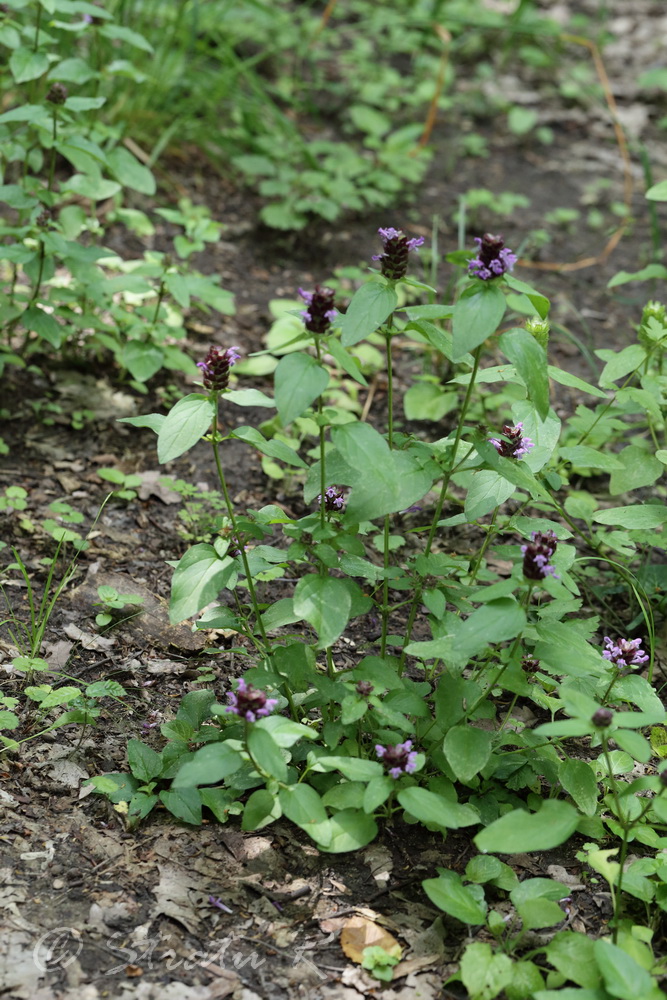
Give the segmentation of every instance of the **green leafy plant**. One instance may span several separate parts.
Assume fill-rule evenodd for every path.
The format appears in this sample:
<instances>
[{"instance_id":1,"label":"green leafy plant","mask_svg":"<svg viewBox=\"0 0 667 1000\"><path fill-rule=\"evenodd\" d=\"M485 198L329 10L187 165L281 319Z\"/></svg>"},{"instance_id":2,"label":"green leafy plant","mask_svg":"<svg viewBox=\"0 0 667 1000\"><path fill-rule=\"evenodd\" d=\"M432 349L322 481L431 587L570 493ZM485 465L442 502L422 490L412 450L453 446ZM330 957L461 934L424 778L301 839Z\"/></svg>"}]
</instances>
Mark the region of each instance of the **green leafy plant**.
<instances>
[{"instance_id":1,"label":"green leafy plant","mask_svg":"<svg viewBox=\"0 0 667 1000\"><path fill-rule=\"evenodd\" d=\"M104 610L96 614L95 621L99 628L103 628L118 621L120 616L117 612L123 612L126 607L134 607L143 603L145 598L141 595L120 593L113 587L106 585L102 585L97 588L98 595L100 599L94 606L101 606ZM139 611L132 614L142 613Z\"/></svg>"}]
</instances>

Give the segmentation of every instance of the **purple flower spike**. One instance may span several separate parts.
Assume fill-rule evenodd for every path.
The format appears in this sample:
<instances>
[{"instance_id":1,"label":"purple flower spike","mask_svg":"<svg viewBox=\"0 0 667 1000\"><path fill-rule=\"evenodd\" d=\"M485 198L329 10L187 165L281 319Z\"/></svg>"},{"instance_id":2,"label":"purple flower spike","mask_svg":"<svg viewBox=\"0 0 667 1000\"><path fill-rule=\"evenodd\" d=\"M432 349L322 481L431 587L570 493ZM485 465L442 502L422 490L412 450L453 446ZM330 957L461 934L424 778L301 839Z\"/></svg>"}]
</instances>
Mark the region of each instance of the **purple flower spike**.
<instances>
[{"instance_id":1,"label":"purple flower spike","mask_svg":"<svg viewBox=\"0 0 667 1000\"><path fill-rule=\"evenodd\" d=\"M372 257L373 260L381 261L381 274L391 280L399 280L405 277L407 270L409 253L419 248L425 242L423 237L409 239L399 230L391 228L380 228L378 232L383 242L383 253Z\"/></svg>"},{"instance_id":2,"label":"purple flower spike","mask_svg":"<svg viewBox=\"0 0 667 1000\"><path fill-rule=\"evenodd\" d=\"M478 255L468 261L468 272L471 277L476 277L482 280L488 280L512 271L518 257L509 249L504 246L503 237L487 233L481 238L477 237L474 241L478 247Z\"/></svg>"},{"instance_id":3,"label":"purple flower spike","mask_svg":"<svg viewBox=\"0 0 667 1000\"><path fill-rule=\"evenodd\" d=\"M534 443L530 438L523 436L522 432L523 422L519 422L514 426L506 424L502 428L502 434L507 440L502 441L494 438L489 439L489 443L493 444L497 451L502 457L519 459L523 457L534 447Z\"/></svg>"},{"instance_id":4,"label":"purple flower spike","mask_svg":"<svg viewBox=\"0 0 667 1000\"><path fill-rule=\"evenodd\" d=\"M239 679L236 691L227 693L228 706L226 708L227 713L236 715L248 722L255 722L258 717L268 716L278 704L278 699L269 699L264 691L254 688L252 684L247 684L244 679Z\"/></svg>"},{"instance_id":5,"label":"purple flower spike","mask_svg":"<svg viewBox=\"0 0 667 1000\"><path fill-rule=\"evenodd\" d=\"M337 314L334 305L334 291L328 288L323 288L316 284L314 292L309 292L299 289L299 293L309 307L301 313L307 329L311 332L317 334L325 334Z\"/></svg>"},{"instance_id":6,"label":"purple flower spike","mask_svg":"<svg viewBox=\"0 0 667 1000\"><path fill-rule=\"evenodd\" d=\"M221 392L228 388L230 367L238 361L241 356L237 347L231 347L226 349L216 346L212 346L203 362L197 362L197 367L202 370L204 387L210 392Z\"/></svg>"},{"instance_id":7,"label":"purple flower spike","mask_svg":"<svg viewBox=\"0 0 667 1000\"><path fill-rule=\"evenodd\" d=\"M610 637L604 636L605 648L602 657L614 664L617 668L621 669L644 665L649 659L649 655L642 650L642 640L638 638L633 640L619 639L615 644Z\"/></svg>"},{"instance_id":8,"label":"purple flower spike","mask_svg":"<svg viewBox=\"0 0 667 1000\"><path fill-rule=\"evenodd\" d=\"M325 490L324 497L325 510L339 512L343 510L346 500L344 493L338 487L330 486ZM320 494L316 497L315 502L320 506L322 499L322 495Z\"/></svg>"},{"instance_id":9,"label":"purple flower spike","mask_svg":"<svg viewBox=\"0 0 667 1000\"><path fill-rule=\"evenodd\" d=\"M527 580L540 581L549 576L556 576L554 567L550 565L549 561L557 547L557 540L554 532L550 530L545 533L539 532L533 532L531 536L531 542L521 546L521 551L524 557L523 562L523 573Z\"/></svg>"},{"instance_id":10,"label":"purple flower spike","mask_svg":"<svg viewBox=\"0 0 667 1000\"><path fill-rule=\"evenodd\" d=\"M416 770L417 752L412 750L412 741L408 740L401 744L386 746L376 745L375 750L378 757L383 763L390 777L397 779L404 773L412 773Z\"/></svg>"}]
</instances>

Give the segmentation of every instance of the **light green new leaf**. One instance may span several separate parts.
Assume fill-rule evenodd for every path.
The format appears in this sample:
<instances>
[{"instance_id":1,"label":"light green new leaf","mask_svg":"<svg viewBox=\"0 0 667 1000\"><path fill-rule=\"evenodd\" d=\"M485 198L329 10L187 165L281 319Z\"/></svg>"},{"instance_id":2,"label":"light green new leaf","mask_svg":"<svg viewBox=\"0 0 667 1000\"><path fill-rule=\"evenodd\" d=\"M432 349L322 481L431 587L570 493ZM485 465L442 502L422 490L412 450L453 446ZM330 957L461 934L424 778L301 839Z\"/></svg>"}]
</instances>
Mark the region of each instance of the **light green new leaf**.
<instances>
[{"instance_id":1,"label":"light green new leaf","mask_svg":"<svg viewBox=\"0 0 667 1000\"><path fill-rule=\"evenodd\" d=\"M257 830L267 825L280 817L282 812L278 798L265 789L258 789L251 794L246 803L243 814L242 823L242 830L247 832Z\"/></svg>"},{"instance_id":2,"label":"light green new leaf","mask_svg":"<svg viewBox=\"0 0 667 1000\"><path fill-rule=\"evenodd\" d=\"M13 51L9 61L9 67L15 83L20 84L34 80L43 75L49 67L49 60L46 54L41 52L35 52L31 49L23 48L18 48Z\"/></svg>"},{"instance_id":3,"label":"light green new leaf","mask_svg":"<svg viewBox=\"0 0 667 1000\"><path fill-rule=\"evenodd\" d=\"M370 281L359 288L351 300L346 313L341 318L342 335L341 339L344 347L348 347L359 342L381 327L396 307L398 302L396 294L393 288L383 283L375 281Z\"/></svg>"},{"instance_id":4,"label":"light green new leaf","mask_svg":"<svg viewBox=\"0 0 667 1000\"><path fill-rule=\"evenodd\" d=\"M473 943L468 945L462 957L460 973L464 985L471 1000L492 1000L500 994L513 982L513 964L509 956L502 954L494 954L489 943Z\"/></svg>"},{"instance_id":5,"label":"light green new leaf","mask_svg":"<svg viewBox=\"0 0 667 1000\"><path fill-rule=\"evenodd\" d=\"M473 808L447 799L442 796L423 788L414 786L402 790L397 794L397 799L406 811L425 824L434 824L440 827L454 829L477 824L480 819L479 814Z\"/></svg>"},{"instance_id":6,"label":"light green new leaf","mask_svg":"<svg viewBox=\"0 0 667 1000\"><path fill-rule=\"evenodd\" d=\"M568 803L554 800L546 800L537 813L532 814L520 809L513 810L492 823L475 837L475 844L479 851L512 854L520 852L547 850L558 846L566 841L576 829L579 817L576 809Z\"/></svg>"},{"instance_id":7,"label":"light green new leaf","mask_svg":"<svg viewBox=\"0 0 667 1000\"><path fill-rule=\"evenodd\" d=\"M526 615L520 605L512 598L501 598L487 603L472 613L455 633L452 645L453 652L459 662L465 662L490 645L514 638L521 633L526 624Z\"/></svg>"},{"instance_id":8,"label":"light green new leaf","mask_svg":"<svg viewBox=\"0 0 667 1000\"><path fill-rule=\"evenodd\" d=\"M547 356L544 350L532 335L523 329L518 328L505 332L500 338L501 349L514 366L526 386L528 398L543 421L549 413L549 384L547 370Z\"/></svg>"},{"instance_id":9,"label":"light green new leaf","mask_svg":"<svg viewBox=\"0 0 667 1000\"><path fill-rule=\"evenodd\" d=\"M147 195L155 195L156 187L155 178L150 170L142 164L123 146L117 146L107 154L107 159L111 173L121 182L123 186Z\"/></svg>"},{"instance_id":10,"label":"light green new leaf","mask_svg":"<svg viewBox=\"0 0 667 1000\"><path fill-rule=\"evenodd\" d=\"M238 751L233 749L225 742L217 742L205 746L196 751L194 755L181 766L174 778L172 788L215 784L237 771L243 765L243 760Z\"/></svg>"},{"instance_id":11,"label":"light green new leaf","mask_svg":"<svg viewBox=\"0 0 667 1000\"><path fill-rule=\"evenodd\" d=\"M306 464L300 456L295 451L282 441L272 439L268 440L255 428L248 426L240 426L235 429L231 436L245 441L262 453L291 465L301 468L307 468Z\"/></svg>"},{"instance_id":12,"label":"light green new leaf","mask_svg":"<svg viewBox=\"0 0 667 1000\"><path fill-rule=\"evenodd\" d=\"M278 745L266 730L252 726L247 739L247 746L253 760L262 770L283 783L287 780L287 765Z\"/></svg>"},{"instance_id":13,"label":"light green new leaf","mask_svg":"<svg viewBox=\"0 0 667 1000\"><path fill-rule=\"evenodd\" d=\"M208 430L214 417L214 405L207 395L193 393L184 397L175 404L167 415L158 433L158 458L161 463L165 463L178 457L195 445Z\"/></svg>"},{"instance_id":14,"label":"light green new leaf","mask_svg":"<svg viewBox=\"0 0 667 1000\"><path fill-rule=\"evenodd\" d=\"M667 507L663 504L638 504L634 505L607 509L596 512L593 516L593 520L599 523L618 526L629 529L652 529L660 526L667 521Z\"/></svg>"},{"instance_id":15,"label":"light green new leaf","mask_svg":"<svg viewBox=\"0 0 667 1000\"><path fill-rule=\"evenodd\" d=\"M148 782L159 775L163 769L163 764L161 755L138 739L128 740L127 751L128 762L133 775L143 782Z\"/></svg>"},{"instance_id":16,"label":"light green new leaf","mask_svg":"<svg viewBox=\"0 0 667 1000\"><path fill-rule=\"evenodd\" d=\"M331 834L331 839L328 845L319 844L320 850L330 853L340 853L357 850L368 845L377 835L378 829L375 820L361 810L349 808L339 811L329 819Z\"/></svg>"},{"instance_id":17,"label":"light green new leaf","mask_svg":"<svg viewBox=\"0 0 667 1000\"><path fill-rule=\"evenodd\" d=\"M596 989L600 983L600 976L595 963L593 948L595 943L585 934L571 931L559 931L546 948L546 956L550 964L568 979L587 989Z\"/></svg>"},{"instance_id":18,"label":"light green new leaf","mask_svg":"<svg viewBox=\"0 0 667 1000\"><path fill-rule=\"evenodd\" d=\"M597 782L592 768L587 762L574 758L566 758L561 764L559 770L559 780L564 789L572 798L580 810L588 816L594 816L597 810L598 794Z\"/></svg>"},{"instance_id":19,"label":"light green new leaf","mask_svg":"<svg viewBox=\"0 0 667 1000\"><path fill-rule=\"evenodd\" d=\"M494 285L483 285L463 295L456 304L453 317L453 352L455 360L460 360L465 353L472 351L489 337L496 332L505 312L506 300L501 290Z\"/></svg>"},{"instance_id":20,"label":"light green new leaf","mask_svg":"<svg viewBox=\"0 0 667 1000\"><path fill-rule=\"evenodd\" d=\"M640 997L647 997L653 992L653 981L649 972L621 948L602 938L594 942L593 951L606 989L615 1000L636 1000Z\"/></svg>"},{"instance_id":21,"label":"light green new leaf","mask_svg":"<svg viewBox=\"0 0 667 1000\"><path fill-rule=\"evenodd\" d=\"M621 467L613 470L610 477L609 492L613 496L639 489L643 487L653 485L662 475L664 470L661 462L645 449L635 445L629 445L615 456Z\"/></svg>"},{"instance_id":22,"label":"light green new leaf","mask_svg":"<svg viewBox=\"0 0 667 1000\"><path fill-rule=\"evenodd\" d=\"M514 493L515 486L504 477L492 470L481 469L473 473L465 500L465 513L468 521L473 521L484 516L503 503Z\"/></svg>"},{"instance_id":23,"label":"light green new leaf","mask_svg":"<svg viewBox=\"0 0 667 1000\"><path fill-rule=\"evenodd\" d=\"M196 614L217 597L236 568L234 559L228 556L221 558L213 547L205 542L192 547L184 554L176 567L172 580L170 610L170 622L177 623Z\"/></svg>"},{"instance_id":24,"label":"light green new leaf","mask_svg":"<svg viewBox=\"0 0 667 1000\"><path fill-rule=\"evenodd\" d=\"M288 354L282 357L275 371L274 378L275 403L283 426L290 424L293 420L302 415L312 402L326 390L329 380L329 374L316 360L308 355L299 352Z\"/></svg>"},{"instance_id":25,"label":"light green new leaf","mask_svg":"<svg viewBox=\"0 0 667 1000\"><path fill-rule=\"evenodd\" d=\"M137 341L129 341L124 346L121 352L120 359L122 363L128 370L134 379L139 382L145 382L163 366L164 354L160 348L154 345Z\"/></svg>"},{"instance_id":26,"label":"light green new leaf","mask_svg":"<svg viewBox=\"0 0 667 1000\"><path fill-rule=\"evenodd\" d=\"M305 830L319 846L326 847L330 845L332 837L331 825L320 796L312 786L302 783L280 789L279 798L282 809L284 815L299 827Z\"/></svg>"},{"instance_id":27,"label":"light green new leaf","mask_svg":"<svg viewBox=\"0 0 667 1000\"><path fill-rule=\"evenodd\" d=\"M159 793L159 799L174 816L187 823L194 825L201 825L202 821L201 808L201 799L197 788L182 788L170 790L164 790Z\"/></svg>"},{"instance_id":28,"label":"light green new leaf","mask_svg":"<svg viewBox=\"0 0 667 1000\"><path fill-rule=\"evenodd\" d=\"M307 622L318 632L318 648L325 648L331 645L344 631L349 621L352 601L350 593L343 580L332 577L323 577L318 574L309 574L301 579L297 585L293 597L293 605L294 613Z\"/></svg>"}]
</instances>

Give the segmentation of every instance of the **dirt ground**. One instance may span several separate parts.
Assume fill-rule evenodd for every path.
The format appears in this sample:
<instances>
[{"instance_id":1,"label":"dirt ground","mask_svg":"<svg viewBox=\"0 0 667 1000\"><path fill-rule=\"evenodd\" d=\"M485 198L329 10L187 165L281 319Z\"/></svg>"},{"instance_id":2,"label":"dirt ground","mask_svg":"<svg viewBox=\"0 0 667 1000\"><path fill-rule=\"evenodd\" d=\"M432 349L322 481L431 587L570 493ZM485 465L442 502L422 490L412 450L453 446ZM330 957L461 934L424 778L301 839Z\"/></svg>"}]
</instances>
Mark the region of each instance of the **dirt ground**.
<instances>
[{"instance_id":1,"label":"dirt ground","mask_svg":"<svg viewBox=\"0 0 667 1000\"><path fill-rule=\"evenodd\" d=\"M323 856L300 831L283 821L247 835L234 822L190 827L159 811L130 833L110 804L81 784L88 776L124 769L127 739L145 738L160 748L159 731L142 728L157 713L166 720L204 668L220 698L244 666L221 639L168 624L169 560L178 559L187 545L174 530L178 499L157 484L166 473L215 488L214 469L204 444L166 469L158 467L153 434L116 423L117 417L159 408L160 403L112 383L102 371L59 371L7 379L2 394L18 408L0 429L11 450L0 461L0 486L23 486L30 496L26 516L39 525L53 499L66 499L92 523L107 490L96 470L109 465L143 476L138 500L108 504L47 629L43 654L52 667L84 682L115 678L129 691L122 711L110 701L96 728L83 736L71 726L25 743L20 753L0 756L0 995L11 1000L211 1000L228 996L236 1000L357 1000L362 995L433 1000L465 996L459 983L446 984L468 939L468 929L437 912L419 885L441 865L461 872L472 851L469 837L451 833L446 840L421 828L393 826L359 854ZM452 159L452 136L472 122L441 116L433 137L436 153L428 176L411 205L330 227L319 221L295 236L275 233L256 224L257 201L213 174L202 160L172 173L164 201L186 191L228 226L222 241L194 261L201 270L216 273L237 298L237 315L193 324L188 347L200 359L211 341L256 351L270 323L268 302L326 280L336 267L363 263L378 250L376 229L387 224L429 238L434 213L441 219L440 247L456 249L453 215L459 194L472 186L525 194L532 204L501 223L482 215L480 229L500 229L515 249L531 231L547 228L553 237L532 265L524 262L515 273L549 295L553 304L552 362L588 378L591 368L581 350L628 343L644 301L661 290L633 283L608 292L607 281L619 270L635 271L650 261L650 229L638 152L641 143L649 152L656 182L667 175L667 148L657 122L665 113L664 94L639 94L637 75L660 60L659 39L667 37L667 16L660 2L633 0L633 5L609 1L611 42L605 49L605 64L630 146L633 220L614 252L600 262L567 271L550 268L600 255L618 219L610 206L623 200L627 174L604 101L578 103L563 97L550 80L519 78L507 64L495 83L534 109L555 134L551 147L507 134L502 120L475 121L489 143L488 159ZM609 897L582 881L576 839L557 851L508 859L521 876L550 875L572 886L572 901L564 925L598 937L610 914ZM402 940L406 956L388 987L372 979L341 951L339 932L353 915L367 916ZM258 457L238 442L225 452L232 495L240 508L278 502L297 515L304 511L300 494L265 479ZM94 625L96 587L103 582L144 594L149 611L103 636ZM18 548L36 582L43 578L42 560L52 552L48 535L22 530L16 513L3 513L1 539ZM584 217L593 203L605 216L602 229L544 223L544 215L556 208L578 208ZM15 653L6 634L0 633L2 692L11 695L20 683L8 667ZM68 414L94 397L96 417L83 431L73 431ZM47 397L64 409L45 424L32 404ZM25 589L15 578L4 585L14 608L25 607ZM592 2L550 4L565 23L573 9L592 9ZM114 233L107 244L129 256L142 248ZM566 57L573 64L590 62L587 50L572 45ZM556 403L565 415L578 402L567 390ZM338 665L349 663L355 648L339 644ZM169 233L163 227L153 245L166 249ZM265 413L249 411L245 422L264 419ZM371 625L358 639L373 645ZM30 735L28 720L17 739ZM384 405L381 385L374 405Z\"/></svg>"}]
</instances>

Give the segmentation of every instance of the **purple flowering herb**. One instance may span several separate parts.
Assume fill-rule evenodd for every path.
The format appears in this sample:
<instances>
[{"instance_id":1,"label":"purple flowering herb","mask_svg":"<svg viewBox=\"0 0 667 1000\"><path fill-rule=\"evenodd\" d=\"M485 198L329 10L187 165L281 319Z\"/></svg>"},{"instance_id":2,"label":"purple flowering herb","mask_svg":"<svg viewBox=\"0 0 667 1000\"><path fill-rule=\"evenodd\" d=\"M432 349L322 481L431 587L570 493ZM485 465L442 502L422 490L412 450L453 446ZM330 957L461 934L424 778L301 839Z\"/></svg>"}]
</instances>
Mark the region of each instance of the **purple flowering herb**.
<instances>
[{"instance_id":1,"label":"purple flowering herb","mask_svg":"<svg viewBox=\"0 0 667 1000\"><path fill-rule=\"evenodd\" d=\"M549 576L556 576L555 569L549 562L557 546L557 540L554 532L550 530L544 533L538 531L531 534L531 542L521 546L521 551L524 557L523 562L523 573L527 580L540 581Z\"/></svg>"},{"instance_id":2,"label":"purple flowering herb","mask_svg":"<svg viewBox=\"0 0 667 1000\"><path fill-rule=\"evenodd\" d=\"M482 280L488 280L512 271L518 257L509 249L505 247L503 237L496 235L487 232L482 238L477 237L474 241L478 248L477 256L468 261L468 272L471 277L476 277Z\"/></svg>"},{"instance_id":3,"label":"purple flowering herb","mask_svg":"<svg viewBox=\"0 0 667 1000\"><path fill-rule=\"evenodd\" d=\"M45 98L47 102L57 105L62 105L66 102L68 95L68 90L66 86L59 82L55 82L51 86Z\"/></svg>"},{"instance_id":4,"label":"purple flowering herb","mask_svg":"<svg viewBox=\"0 0 667 1000\"><path fill-rule=\"evenodd\" d=\"M372 685L369 681L361 680L356 683L355 689L356 693L362 697L367 697L371 694L374 689L374 685Z\"/></svg>"},{"instance_id":5,"label":"purple flowering herb","mask_svg":"<svg viewBox=\"0 0 667 1000\"><path fill-rule=\"evenodd\" d=\"M525 456L534 446L534 442L529 438L523 435L522 431L523 425L521 421L514 426L507 424L502 427L502 434L505 440L501 440L493 438L489 439L489 443L491 443L502 457L519 459Z\"/></svg>"},{"instance_id":6,"label":"purple flowering herb","mask_svg":"<svg viewBox=\"0 0 667 1000\"><path fill-rule=\"evenodd\" d=\"M416 770L417 752L412 750L413 743L410 739L401 744L384 746L376 745L375 750L378 757L382 762L390 777L396 779L405 773L412 773Z\"/></svg>"},{"instance_id":7,"label":"purple flowering herb","mask_svg":"<svg viewBox=\"0 0 667 1000\"><path fill-rule=\"evenodd\" d=\"M408 239L401 230L390 227L388 228L380 228L378 232L383 242L383 253L373 256L372 259L380 261L382 275L392 280L398 280L404 278L407 272L409 253L418 249L425 242L423 237Z\"/></svg>"},{"instance_id":8,"label":"purple flowering herb","mask_svg":"<svg viewBox=\"0 0 667 1000\"><path fill-rule=\"evenodd\" d=\"M524 654L521 661L521 667L527 674L533 674L538 671L540 664L539 660Z\"/></svg>"},{"instance_id":9,"label":"purple flowering herb","mask_svg":"<svg viewBox=\"0 0 667 1000\"><path fill-rule=\"evenodd\" d=\"M631 640L620 639L615 642L609 637L605 636L604 641L605 647L602 657L614 664L617 668L621 669L643 665L649 660L649 656L642 648L642 642L641 638Z\"/></svg>"},{"instance_id":10,"label":"purple flowering herb","mask_svg":"<svg viewBox=\"0 0 667 1000\"><path fill-rule=\"evenodd\" d=\"M301 313L306 327L311 332L315 334L322 334L326 333L337 314L334 305L334 298L335 292L331 289L316 285L314 292L309 292L299 288L299 293L309 307Z\"/></svg>"},{"instance_id":11,"label":"purple flowering herb","mask_svg":"<svg viewBox=\"0 0 667 1000\"><path fill-rule=\"evenodd\" d=\"M241 678L238 682L236 691L227 693L228 706L226 708L227 713L236 715L248 722L254 722L260 717L268 716L278 704L278 699L268 698L265 692L254 687Z\"/></svg>"},{"instance_id":12,"label":"purple flowering herb","mask_svg":"<svg viewBox=\"0 0 667 1000\"><path fill-rule=\"evenodd\" d=\"M238 347L231 347L226 349L216 346L211 346L205 360L197 363L197 367L202 370L203 382L205 388L210 392L221 392L228 388L230 369L241 357Z\"/></svg>"},{"instance_id":13,"label":"purple flowering herb","mask_svg":"<svg viewBox=\"0 0 667 1000\"><path fill-rule=\"evenodd\" d=\"M324 503L326 511L339 512L343 510L346 500L345 495L342 490L334 486L330 486L325 490L324 497ZM322 493L315 498L315 502L320 506L322 501Z\"/></svg>"}]
</instances>

